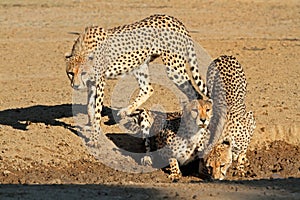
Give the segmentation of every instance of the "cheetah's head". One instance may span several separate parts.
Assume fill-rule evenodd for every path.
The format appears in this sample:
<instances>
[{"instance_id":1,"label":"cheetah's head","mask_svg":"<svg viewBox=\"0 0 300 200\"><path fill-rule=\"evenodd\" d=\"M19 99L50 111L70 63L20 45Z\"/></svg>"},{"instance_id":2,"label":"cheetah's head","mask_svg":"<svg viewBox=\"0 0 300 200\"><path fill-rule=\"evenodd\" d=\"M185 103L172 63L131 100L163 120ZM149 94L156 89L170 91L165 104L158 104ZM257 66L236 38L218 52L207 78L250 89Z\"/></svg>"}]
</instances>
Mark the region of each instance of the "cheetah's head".
<instances>
[{"instance_id":1,"label":"cheetah's head","mask_svg":"<svg viewBox=\"0 0 300 200\"><path fill-rule=\"evenodd\" d=\"M184 121L192 126L196 126L198 130L198 128L207 128L207 126L208 126L213 113L212 114L212 109L213 103L212 105L212 100L208 99L208 100L199 99L197 100L193 100L186 105L184 109L183 116Z\"/></svg>"},{"instance_id":2,"label":"cheetah's head","mask_svg":"<svg viewBox=\"0 0 300 200\"><path fill-rule=\"evenodd\" d=\"M207 170L209 175L212 177L210 178L221 180L225 179L227 170L231 166L232 162L232 143L230 138L225 138L221 143L217 143L206 157L205 161Z\"/></svg>"},{"instance_id":3,"label":"cheetah's head","mask_svg":"<svg viewBox=\"0 0 300 200\"><path fill-rule=\"evenodd\" d=\"M74 89L78 90L85 89L87 86L93 75L92 64L93 58L93 54L88 55L90 56L86 60L86 57L81 54L82 55L66 55L66 72L69 79L73 88Z\"/></svg>"},{"instance_id":4,"label":"cheetah's head","mask_svg":"<svg viewBox=\"0 0 300 200\"><path fill-rule=\"evenodd\" d=\"M104 32L102 28L95 26L90 27L86 27L84 33L76 33L78 36L73 45L71 53L65 53L66 71L67 75L71 82L71 86L75 89L82 89L86 88L89 82L93 76L93 68L92 70L93 62L93 52L96 48L98 43L103 40L104 36L103 37L103 32Z\"/></svg>"}]
</instances>

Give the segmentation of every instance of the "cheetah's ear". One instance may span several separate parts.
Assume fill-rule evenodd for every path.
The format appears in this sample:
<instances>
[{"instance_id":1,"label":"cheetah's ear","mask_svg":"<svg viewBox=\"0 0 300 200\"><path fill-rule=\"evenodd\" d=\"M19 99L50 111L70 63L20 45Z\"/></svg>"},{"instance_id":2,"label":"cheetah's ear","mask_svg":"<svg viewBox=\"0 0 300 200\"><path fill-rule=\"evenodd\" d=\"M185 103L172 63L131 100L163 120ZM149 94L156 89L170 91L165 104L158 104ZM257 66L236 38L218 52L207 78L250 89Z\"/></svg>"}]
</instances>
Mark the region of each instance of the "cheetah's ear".
<instances>
[{"instance_id":1,"label":"cheetah's ear","mask_svg":"<svg viewBox=\"0 0 300 200\"><path fill-rule=\"evenodd\" d=\"M193 100L188 104L192 107L195 107L199 105L199 104L198 100L195 99Z\"/></svg>"},{"instance_id":2,"label":"cheetah's ear","mask_svg":"<svg viewBox=\"0 0 300 200\"><path fill-rule=\"evenodd\" d=\"M225 137L222 142L222 144L229 146L233 145L232 144L232 142L231 137Z\"/></svg>"},{"instance_id":3,"label":"cheetah's ear","mask_svg":"<svg viewBox=\"0 0 300 200\"><path fill-rule=\"evenodd\" d=\"M69 52L67 52L66 54L65 52L65 57L66 59L71 57L73 55Z\"/></svg>"},{"instance_id":4,"label":"cheetah's ear","mask_svg":"<svg viewBox=\"0 0 300 200\"><path fill-rule=\"evenodd\" d=\"M186 102L184 105L184 109L183 110L188 113L190 112L192 108L196 107L198 105L198 101L197 100L193 100L189 102Z\"/></svg>"},{"instance_id":5,"label":"cheetah's ear","mask_svg":"<svg viewBox=\"0 0 300 200\"><path fill-rule=\"evenodd\" d=\"M78 32L68 32L68 34L79 35L81 34Z\"/></svg>"}]
</instances>

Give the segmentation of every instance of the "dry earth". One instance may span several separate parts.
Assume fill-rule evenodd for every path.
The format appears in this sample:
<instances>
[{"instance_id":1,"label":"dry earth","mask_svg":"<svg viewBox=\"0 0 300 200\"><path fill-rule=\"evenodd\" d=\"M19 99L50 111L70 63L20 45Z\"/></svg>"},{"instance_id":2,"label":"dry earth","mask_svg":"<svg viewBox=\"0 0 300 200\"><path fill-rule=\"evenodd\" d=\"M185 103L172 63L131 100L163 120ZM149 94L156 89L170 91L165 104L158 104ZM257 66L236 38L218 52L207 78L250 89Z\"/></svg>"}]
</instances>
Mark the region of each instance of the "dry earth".
<instances>
[{"instance_id":1,"label":"dry earth","mask_svg":"<svg viewBox=\"0 0 300 200\"><path fill-rule=\"evenodd\" d=\"M278 1L247 0L243 1L179 1L171 0L129 1L93 1L75 0L71 1L45 0L38 1L32 0L1 0L0 5L0 58L1 62L0 83L0 199L80 199L84 198L95 199L151 199L300 199L300 139L299 135L300 115L300 68L299 64L300 48L300 2L296 0ZM182 21L191 32L192 37L214 58L223 54L230 54L236 56L243 66L249 83L247 101L248 109L253 110L257 119L257 127L248 154L250 162L246 177L235 176L234 169L230 170L228 180L212 182L202 180L193 173L193 164L185 170L185 176L177 183L171 183L164 171L159 169L148 173L130 173L110 168L90 155L76 130L76 122L73 117L72 106L74 94L65 73L64 53L70 50L75 36L67 33L73 31L81 32L85 26L95 24L108 28L136 21L154 13L165 13L176 17ZM140 141L120 131L118 124L107 122L108 118L104 117L104 131L109 134L111 145L117 145L128 150L140 150ZM168 111L174 111L178 107L171 93L168 97L166 88L155 85L155 93L145 105L147 107L158 104ZM110 110L112 96L117 80L107 82L105 105ZM138 162L129 156L115 153L134 166L139 167ZM84 113L85 106L77 103L78 115Z\"/></svg>"}]
</instances>

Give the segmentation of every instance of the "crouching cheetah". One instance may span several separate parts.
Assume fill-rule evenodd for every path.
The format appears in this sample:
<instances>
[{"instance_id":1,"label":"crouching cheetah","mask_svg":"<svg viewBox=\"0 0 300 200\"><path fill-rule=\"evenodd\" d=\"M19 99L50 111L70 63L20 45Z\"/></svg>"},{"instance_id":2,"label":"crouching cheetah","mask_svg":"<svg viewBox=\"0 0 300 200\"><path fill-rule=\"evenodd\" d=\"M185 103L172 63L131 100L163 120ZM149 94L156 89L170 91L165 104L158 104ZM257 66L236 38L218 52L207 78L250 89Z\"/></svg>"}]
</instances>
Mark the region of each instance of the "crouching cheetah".
<instances>
[{"instance_id":1,"label":"crouching cheetah","mask_svg":"<svg viewBox=\"0 0 300 200\"><path fill-rule=\"evenodd\" d=\"M207 83L209 92L212 96L213 102L226 108L225 115L224 125L218 140L213 145L211 149L204 158L204 162L209 173L213 179L218 179L222 180L226 177L226 173L233 161L237 161L238 165L238 169L242 174L245 162L246 164L246 152L255 128L256 124L252 111L246 112L245 98L246 94L246 86L247 84L244 72L242 67L235 57L229 56L221 56L213 61L208 68L207 77ZM203 166L200 166L200 171L202 170ZM214 126L213 122L210 126Z\"/></svg>"},{"instance_id":2,"label":"crouching cheetah","mask_svg":"<svg viewBox=\"0 0 300 200\"><path fill-rule=\"evenodd\" d=\"M88 109L89 123L92 123L95 132L94 137L101 133L100 123L104 92L105 79L117 77L127 73L132 73L138 81L140 90L136 99L126 108L122 109L119 113L122 117L129 115L134 111L152 95L153 89L151 85L148 71L149 63L159 56L166 66L166 71L168 76L176 85L181 90L187 95L189 99L201 98L200 92L206 96L207 90L204 82L201 78L198 69L198 64L193 42L186 28L180 21L173 17L165 15L153 15L140 21L127 25L121 26L106 30L100 27L96 26L87 27L83 33L79 35L74 44L71 53L65 55L66 63L66 72L71 82L71 86L76 90L88 88ZM189 63L192 79L188 75L185 63ZM192 85L192 80L199 87L199 93ZM93 141L97 138L91 138Z\"/></svg>"},{"instance_id":3,"label":"crouching cheetah","mask_svg":"<svg viewBox=\"0 0 300 200\"><path fill-rule=\"evenodd\" d=\"M169 178L173 181L178 180L181 176L181 172L179 166L188 164L191 161L195 160L203 151L207 146L210 135L208 130L208 126L212 115L212 100L193 100L184 106L182 116L179 113L176 120L165 121L163 127L161 127L161 117L147 110L142 110L138 115L138 122L144 135L153 135L154 139L154 143L150 144L146 137L146 151L147 155L142 159L142 164L147 164L151 165L152 163L150 151L158 151L158 153L164 160L168 160L170 167L170 173ZM151 131L152 134L148 133Z\"/></svg>"}]
</instances>

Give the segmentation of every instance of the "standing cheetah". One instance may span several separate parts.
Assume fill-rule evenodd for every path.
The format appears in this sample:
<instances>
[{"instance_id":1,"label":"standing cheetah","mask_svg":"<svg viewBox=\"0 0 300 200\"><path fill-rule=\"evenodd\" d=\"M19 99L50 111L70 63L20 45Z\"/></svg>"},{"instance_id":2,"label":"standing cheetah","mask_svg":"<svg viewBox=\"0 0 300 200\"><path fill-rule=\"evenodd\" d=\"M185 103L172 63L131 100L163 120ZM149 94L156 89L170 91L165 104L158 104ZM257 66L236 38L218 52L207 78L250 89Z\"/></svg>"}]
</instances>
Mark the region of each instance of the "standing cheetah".
<instances>
[{"instance_id":1,"label":"standing cheetah","mask_svg":"<svg viewBox=\"0 0 300 200\"><path fill-rule=\"evenodd\" d=\"M88 108L89 122L92 123L95 132L90 141L95 141L97 136L101 132L100 123L104 94L105 78L114 78L127 73L132 73L137 79L140 89L138 96L128 107L121 110L118 114L123 117L130 114L134 111L151 96L153 92L148 71L149 63L159 56L165 65L168 77L175 83L177 87L187 95L189 99L202 98L202 95L207 95L207 90L204 82L201 78L198 69L198 64L193 42L186 28L180 21L173 17L165 15L153 15L140 21L127 25L121 26L106 30L97 26L87 27L83 33L79 35L73 46L71 53L66 55L66 71L69 78L74 89L79 89L88 88ZM185 67L186 63L189 63L192 79L198 88L194 87Z\"/></svg>"},{"instance_id":2,"label":"standing cheetah","mask_svg":"<svg viewBox=\"0 0 300 200\"><path fill-rule=\"evenodd\" d=\"M169 160L170 170L169 178L174 181L180 179L181 173L179 166L185 165L197 158L207 147L210 135L208 128L209 123L212 116L212 100L193 100L184 106L182 114L175 113L177 117L172 116L167 118L169 120L164 120L165 116L159 115L146 110L142 110L138 113L136 121L144 135L150 135L154 137L154 143L145 142L146 148L146 155L142 159L142 164L147 165L152 165L152 160L150 152L151 150L157 152L165 160Z\"/></svg>"},{"instance_id":3,"label":"standing cheetah","mask_svg":"<svg viewBox=\"0 0 300 200\"><path fill-rule=\"evenodd\" d=\"M208 68L207 77L207 82L208 90L212 97L215 106L215 103L219 109L221 107L225 108L225 119L221 130L218 138L216 142L214 142L212 147L208 154L204 158L204 162L213 179L225 179L227 170L231 165L233 161L237 161L241 172L246 161L246 152L255 128L256 124L252 111L246 112L245 98L246 94L246 88L247 84L244 72L242 67L235 57L229 56L221 56L213 61ZM216 124L212 121L209 127L214 127ZM215 114L217 109L213 108ZM200 166L200 171L202 170L203 166Z\"/></svg>"}]
</instances>

